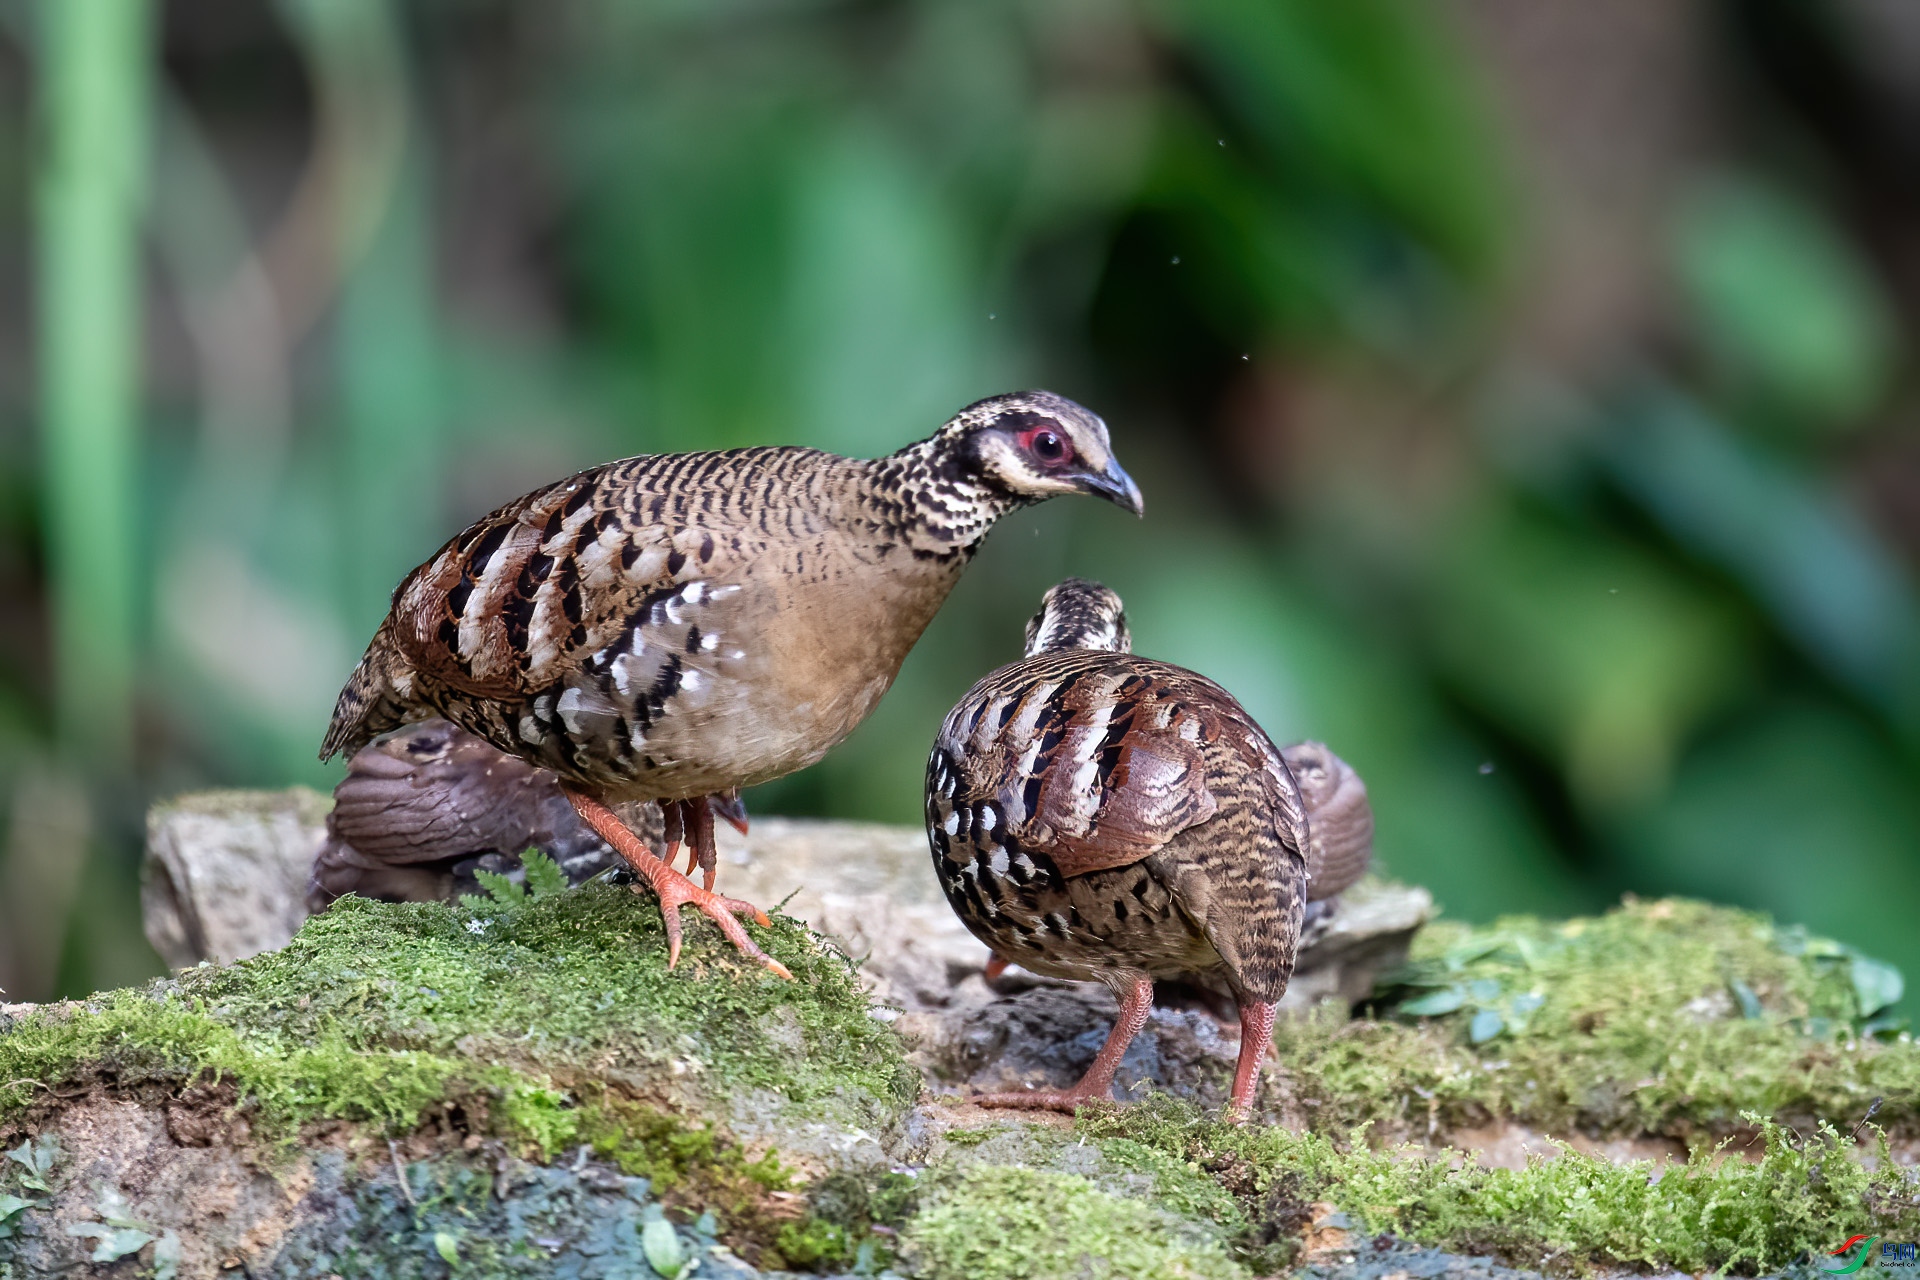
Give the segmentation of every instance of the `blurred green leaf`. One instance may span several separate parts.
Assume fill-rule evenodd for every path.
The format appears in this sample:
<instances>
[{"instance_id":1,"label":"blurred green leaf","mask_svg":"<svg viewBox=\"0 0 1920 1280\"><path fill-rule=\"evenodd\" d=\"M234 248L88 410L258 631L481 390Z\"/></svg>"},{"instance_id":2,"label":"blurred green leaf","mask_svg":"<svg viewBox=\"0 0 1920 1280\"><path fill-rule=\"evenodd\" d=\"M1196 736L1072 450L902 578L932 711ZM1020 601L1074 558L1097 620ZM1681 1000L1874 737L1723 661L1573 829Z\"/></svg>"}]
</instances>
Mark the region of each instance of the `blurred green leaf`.
<instances>
[{"instance_id":1,"label":"blurred green leaf","mask_svg":"<svg viewBox=\"0 0 1920 1280\"><path fill-rule=\"evenodd\" d=\"M1894 367L1893 312L1866 265L1818 210L1781 188L1749 180L1721 180L1696 193L1683 212L1677 238L1678 269L1706 344L1732 377L1749 390L1755 411L1787 416L1791 425L1816 430L1856 426L1885 392Z\"/></svg>"},{"instance_id":2,"label":"blurred green leaf","mask_svg":"<svg viewBox=\"0 0 1920 1280\"><path fill-rule=\"evenodd\" d=\"M175 1231L170 1229L165 1231L155 1245L153 1256L154 1271L152 1280L176 1280L183 1251L182 1241Z\"/></svg>"},{"instance_id":3,"label":"blurred green leaf","mask_svg":"<svg viewBox=\"0 0 1920 1280\"><path fill-rule=\"evenodd\" d=\"M1493 1009L1480 1009L1469 1022L1468 1035L1471 1043L1480 1044L1500 1034L1506 1029L1506 1023L1500 1012Z\"/></svg>"},{"instance_id":4,"label":"blurred green leaf","mask_svg":"<svg viewBox=\"0 0 1920 1280\"><path fill-rule=\"evenodd\" d=\"M1910 733L1920 733L1920 611L1908 574L1855 511L1847 510L1823 484L1734 435L1702 407L1676 392L1655 388L1636 398L1596 432L1604 466L1619 483L1684 550L1732 574L1767 611L1775 626L1835 678L1872 701Z\"/></svg>"},{"instance_id":5,"label":"blurred green leaf","mask_svg":"<svg viewBox=\"0 0 1920 1280\"><path fill-rule=\"evenodd\" d=\"M1402 1002L1397 1007L1398 1012L1412 1016L1438 1016L1452 1013L1465 1006L1468 996L1464 987L1455 986Z\"/></svg>"},{"instance_id":6,"label":"blurred green leaf","mask_svg":"<svg viewBox=\"0 0 1920 1280\"><path fill-rule=\"evenodd\" d=\"M686 1268L689 1260L685 1248L672 1224L660 1217L647 1222L643 1229L641 1241L644 1254L651 1268L666 1280L675 1280Z\"/></svg>"},{"instance_id":7,"label":"blurred green leaf","mask_svg":"<svg viewBox=\"0 0 1920 1280\"><path fill-rule=\"evenodd\" d=\"M1430 587L1431 630L1437 659L1466 695L1520 736L1557 755L1577 799L1601 809L1633 803L1662 792L1685 732L1740 691L1748 644L1731 609L1650 556L1619 540L1518 512L1476 520L1446 549Z\"/></svg>"},{"instance_id":8,"label":"blurred green leaf","mask_svg":"<svg viewBox=\"0 0 1920 1280\"><path fill-rule=\"evenodd\" d=\"M1859 1002L1859 1016L1867 1020L1899 1001L1904 993L1904 981L1900 970L1893 965L1857 954L1851 958L1850 972L1851 980Z\"/></svg>"}]
</instances>

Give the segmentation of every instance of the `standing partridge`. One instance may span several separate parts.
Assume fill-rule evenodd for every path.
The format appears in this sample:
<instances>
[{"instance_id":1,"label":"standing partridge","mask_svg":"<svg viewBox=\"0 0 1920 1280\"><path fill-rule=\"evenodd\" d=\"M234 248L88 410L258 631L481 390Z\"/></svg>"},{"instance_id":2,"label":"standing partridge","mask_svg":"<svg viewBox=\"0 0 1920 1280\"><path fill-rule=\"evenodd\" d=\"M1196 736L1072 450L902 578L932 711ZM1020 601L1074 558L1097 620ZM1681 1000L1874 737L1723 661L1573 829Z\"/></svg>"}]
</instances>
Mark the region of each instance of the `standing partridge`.
<instances>
[{"instance_id":1,"label":"standing partridge","mask_svg":"<svg viewBox=\"0 0 1920 1280\"><path fill-rule=\"evenodd\" d=\"M981 1104L1070 1110L1107 1096L1124 1050L1148 1018L1156 978L1225 983L1240 1008L1242 1037L1229 1111L1242 1116L1251 1103L1279 1000L1289 983L1307 898L1330 896L1357 877L1365 862L1365 843L1355 866L1353 838L1336 841L1334 863L1320 869L1303 794L1280 750L1232 696L1214 682L1177 666L1132 656L1121 600L1099 584L1071 578L1050 590L1027 630L1026 657L986 676L948 713L928 761L926 812L933 860L948 900L969 929L999 956L1042 975L1104 983L1120 998L1121 1013L1090 1070L1068 1091L982 1095ZM1336 785L1345 767L1321 747Z\"/></svg>"},{"instance_id":2,"label":"standing partridge","mask_svg":"<svg viewBox=\"0 0 1920 1280\"><path fill-rule=\"evenodd\" d=\"M881 459L853 459L791 446L637 457L598 466L505 505L457 535L397 587L390 612L340 695L321 753L354 752L378 735L431 715L446 718L503 751L558 774L569 803L656 891L667 923L670 967L680 952L679 906L693 902L743 951L785 975L750 939L735 914L767 920L753 905L713 894L712 799L813 764L869 714L992 525L1013 509L1062 493L1095 493L1139 514L1141 494L1113 457L1105 423L1083 407L1046 391L997 396L968 406L928 438ZM607 806L655 800L667 808L667 862L655 857ZM707 873L704 888L674 869L676 826Z\"/></svg>"}]
</instances>

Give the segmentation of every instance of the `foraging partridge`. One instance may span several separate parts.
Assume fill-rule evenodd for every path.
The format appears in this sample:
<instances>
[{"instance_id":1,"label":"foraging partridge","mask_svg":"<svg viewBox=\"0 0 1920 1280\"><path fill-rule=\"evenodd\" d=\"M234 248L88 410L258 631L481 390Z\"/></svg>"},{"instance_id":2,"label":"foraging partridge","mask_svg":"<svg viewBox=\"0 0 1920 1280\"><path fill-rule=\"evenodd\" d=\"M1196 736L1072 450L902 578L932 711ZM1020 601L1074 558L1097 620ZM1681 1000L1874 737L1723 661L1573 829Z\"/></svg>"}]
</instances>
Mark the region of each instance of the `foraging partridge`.
<instances>
[{"instance_id":1,"label":"foraging partridge","mask_svg":"<svg viewBox=\"0 0 1920 1280\"><path fill-rule=\"evenodd\" d=\"M1133 656L1119 597L1098 584L1072 578L1051 589L1027 630L1026 657L986 676L948 713L929 760L925 807L933 860L948 900L969 929L998 955L1041 975L1103 982L1121 1001L1120 1015L1092 1067L1075 1087L1061 1092L986 1095L975 1100L987 1105L1071 1109L1107 1095L1125 1048L1148 1018L1155 978L1224 981L1240 1007L1243 1038L1229 1106L1238 1115L1250 1106L1278 1001L1289 983L1306 899L1339 892L1365 867L1365 842L1349 835L1327 846L1333 859L1320 865L1302 792L1280 751L1231 695L1208 679L1179 667ZM1351 772L1325 752L1330 801Z\"/></svg>"},{"instance_id":2,"label":"foraging partridge","mask_svg":"<svg viewBox=\"0 0 1920 1280\"><path fill-rule=\"evenodd\" d=\"M679 905L690 902L715 921L737 947L785 975L749 938L735 914L768 920L756 907L712 893L711 799L814 763L867 717L992 525L1011 510L1062 493L1095 493L1139 514L1140 491L1113 458L1105 423L1081 406L1046 391L996 396L967 407L928 438L880 459L858 460L791 446L637 457L596 467L507 504L463 531L399 584L390 612L340 695L321 753L350 752L407 722L439 715L522 760L554 771L578 813L649 882L663 904L672 966L680 949ZM668 861L658 860L606 806L635 800L668 803ZM671 866L675 815L709 881L700 888Z\"/></svg>"},{"instance_id":3,"label":"foraging partridge","mask_svg":"<svg viewBox=\"0 0 1920 1280\"><path fill-rule=\"evenodd\" d=\"M513 875L522 852L534 847L552 859L575 885L621 863L612 849L584 822L563 795L557 775L504 753L448 721L436 718L410 724L356 752L335 792L325 840L313 864L306 899L309 912L318 913L346 894L391 901L451 901L463 893L481 892L475 870ZM620 816L650 841L662 836L661 814L655 806L627 806Z\"/></svg>"}]
</instances>

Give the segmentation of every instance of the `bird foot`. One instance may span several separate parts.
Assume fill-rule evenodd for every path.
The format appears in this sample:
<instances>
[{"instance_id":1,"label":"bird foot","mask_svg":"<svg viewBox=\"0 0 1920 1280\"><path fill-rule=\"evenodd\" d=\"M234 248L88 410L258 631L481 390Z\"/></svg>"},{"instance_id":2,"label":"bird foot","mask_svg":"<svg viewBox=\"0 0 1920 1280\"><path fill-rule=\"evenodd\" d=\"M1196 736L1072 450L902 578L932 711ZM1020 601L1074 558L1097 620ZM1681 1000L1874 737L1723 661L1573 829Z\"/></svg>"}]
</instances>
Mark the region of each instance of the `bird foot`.
<instances>
[{"instance_id":1,"label":"bird foot","mask_svg":"<svg viewBox=\"0 0 1920 1280\"><path fill-rule=\"evenodd\" d=\"M669 945L668 969L673 969L677 964L682 944L682 930L679 917L679 908L690 903L716 923L737 949L751 956L782 978L792 981L793 975L785 966L769 956L751 940L736 917L745 915L762 927L771 927L770 918L753 903L716 894L695 884L685 875L655 860L658 870L655 874L640 870L659 897Z\"/></svg>"},{"instance_id":2,"label":"bird foot","mask_svg":"<svg viewBox=\"0 0 1920 1280\"><path fill-rule=\"evenodd\" d=\"M746 914L762 927L770 927L770 918L754 904L721 896L701 887L657 857L603 804L569 790L564 793L584 820L614 848L653 889L659 899L669 944L668 969L676 967L683 942L679 908L691 903L719 927L735 947L781 977L792 981L791 972L752 941L737 917Z\"/></svg>"},{"instance_id":3,"label":"bird foot","mask_svg":"<svg viewBox=\"0 0 1920 1280\"><path fill-rule=\"evenodd\" d=\"M745 835L747 828L746 810L735 792L683 800L662 801L667 866L675 866L683 846L688 856L686 875L691 876L696 866L702 871L705 889L712 891L717 877L717 850L714 837L714 816L717 812Z\"/></svg>"},{"instance_id":4,"label":"bird foot","mask_svg":"<svg viewBox=\"0 0 1920 1280\"><path fill-rule=\"evenodd\" d=\"M975 1095L968 1100L981 1107L1029 1110L1047 1110L1072 1115L1082 1106L1117 1106L1107 1093L1070 1089L1066 1090L1037 1090L1013 1092L1001 1092Z\"/></svg>"}]
</instances>

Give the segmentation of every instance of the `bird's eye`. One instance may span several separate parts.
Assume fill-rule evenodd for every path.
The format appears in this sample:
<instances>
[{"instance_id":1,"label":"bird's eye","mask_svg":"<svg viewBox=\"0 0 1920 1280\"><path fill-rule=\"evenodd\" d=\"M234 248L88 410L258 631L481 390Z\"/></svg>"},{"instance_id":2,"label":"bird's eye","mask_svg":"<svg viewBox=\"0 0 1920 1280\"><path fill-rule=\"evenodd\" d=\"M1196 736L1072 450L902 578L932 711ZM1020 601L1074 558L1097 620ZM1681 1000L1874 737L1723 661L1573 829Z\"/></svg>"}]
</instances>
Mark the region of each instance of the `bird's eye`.
<instances>
[{"instance_id":1,"label":"bird's eye","mask_svg":"<svg viewBox=\"0 0 1920 1280\"><path fill-rule=\"evenodd\" d=\"M1058 434L1050 430L1041 429L1033 433L1028 445L1030 452L1043 463L1052 463L1059 462L1067 456L1067 445Z\"/></svg>"}]
</instances>

